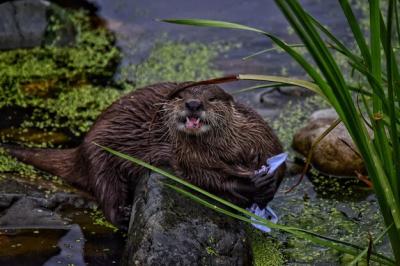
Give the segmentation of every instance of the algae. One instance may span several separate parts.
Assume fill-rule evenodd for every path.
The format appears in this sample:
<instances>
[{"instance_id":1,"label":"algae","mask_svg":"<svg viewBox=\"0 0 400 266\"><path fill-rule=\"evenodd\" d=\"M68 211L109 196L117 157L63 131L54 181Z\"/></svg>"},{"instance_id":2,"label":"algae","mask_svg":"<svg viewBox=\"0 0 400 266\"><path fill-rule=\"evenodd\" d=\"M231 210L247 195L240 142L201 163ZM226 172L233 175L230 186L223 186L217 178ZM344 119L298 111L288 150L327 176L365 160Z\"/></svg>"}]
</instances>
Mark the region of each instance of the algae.
<instances>
[{"instance_id":1,"label":"algae","mask_svg":"<svg viewBox=\"0 0 400 266\"><path fill-rule=\"evenodd\" d=\"M24 164L16 160L8 155L4 149L0 148L0 173L11 172L21 174L19 175L29 176L33 178L37 175L37 171L32 166Z\"/></svg>"},{"instance_id":2,"label":"algae","mask_svg":"<svg viewBox=\"0 0 400 266\"><path fill-rule=\"evenodd\" d=\"M313 96L307 97L304 101L298 102L289 101L282 110L278 117L272 122L271 126L274 130L284 146L284 150L290 150L291 145L293 136L300 128L304 126L304 123L310 116L316 110L329 107L328 103L320 96L315 95Z\"/></svg>"},{"instance_id":3,"label":"algae","mask_svg":"<svg viewBox=\"0 0 400 266\"><path fill-rule=\"evenodd\" d=\"M283 265L285 260L283 255L281 251L282 248L279 242L272 238L272 237L265 234L260 231L250 227L247 231L250 235L251 239L251 245L253 253L254 262L254 266L279 266Z\"/></svg>"},{"instance_id":4,"label":"algae","mask_svg":"<svg viewBox=\"0 0 400 266\"><path fill-rule=\"evenodd\" d=\"M89 214L91 218L94 225L98 225L112 230L113 232L117 232L119 229L112 224L106 220L101 210L100 210L95 207L96 208L93 208Z\"/></svg>"},{"instance_id":5,"label":"algae","mask_svg":"<svg viewBox=\"0 0 400 266\"><path fill-rule=\"evenodd\" d=\"M121 72L122 79L133 81L137 87L141 87L153 83L164 81L183 82L181 81L200 80L205 79L221 75L221 72L215 69L212 64L213 59L222 51L226 49L222 46L215 44L208 45L200 43L180 43L164 40L156 43L152 51L146 60L140 64L124 67Z\"/></svg>"},{"instance_id":6,"label":"algae","mask_svg":"<svg viewBox=\"0 0 400 266\"><path fill-rule=\"evenodd\" d=\"M87 131L89 122L94 120L104 107L113 101L118 96L118 90L104 88L99 82L112 78L121 54L114 44L114 37L105 28L93 28L85 11L69 11L62 13L72 22L76 32L73 44L63 47L51 45L29 49L18 49L0 52L0 108L20 108L32 116L25 119L19 127L23 128L38 128L47 131L53 131L68 128L74 135L78 136ZM50 14L50 23L48 27L52 27L51 22L58 22L58 12Z\"/></svg>"},{"instance_id":7,"label":"algae","mask_svg":"<svg viewBox=\"0 0 400 266\"><path fill-rule=\"evenodd\" d=\"M296 206L295 209L288 207L285 211L284 207L279 210L285 214L281 216L281 223L313 231L318 234L325 235L339 240L356 244L362 246L366 246L368 242L368 234L370 233L374 239L381 232L385 229L382 219L377 208L376 203L367 201L361 202L348 202L343 204L339 201L330 199L320 199L314 202L306 200L301 202L297 199L293 199L286 202L287 206ZM316 246L308 241L287 235L285 240L286 245L283 251L289 262L306 263L329 262L333 265L340 263L342 254L334 250ZM382 246L383 242L374 243L382 251L386 250ZM282 235L277 237L281 239Z\"/></svg>"}]
</instances>

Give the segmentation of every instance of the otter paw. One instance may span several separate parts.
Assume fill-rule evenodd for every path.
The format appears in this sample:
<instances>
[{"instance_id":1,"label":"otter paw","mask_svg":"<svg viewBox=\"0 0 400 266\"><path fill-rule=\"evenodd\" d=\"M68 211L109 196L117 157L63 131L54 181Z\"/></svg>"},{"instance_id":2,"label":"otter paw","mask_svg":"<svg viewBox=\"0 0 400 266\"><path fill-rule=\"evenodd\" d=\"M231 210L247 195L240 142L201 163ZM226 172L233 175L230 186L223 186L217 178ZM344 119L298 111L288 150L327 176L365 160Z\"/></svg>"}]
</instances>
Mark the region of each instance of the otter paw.
<instances>
[{"instance_id":1,"label":"otter paw","mask_svg":"<svg viewBox=\"0 0 400 266\"><path fill-rule=\"evenodd\" d=\"M270 168L264 165L260 168L261 169L256 170L254 175L251 178L252 181L257 188L260 188L271 185L275 180L274 173L275 172L270 173L269 169Z\"/></svg>"},{"instance_id":2,"label":"otter paw","mask_svg":"<svg viewBox=\"0 0 400 266\"><path fill-rule=\"evenodd\" d=\"M256 203L257 203L260 208L265 208L270 201L274 198L275 190L275 185L270 185L266 187L265 187L254 195L253 196L253 202Z\"/></svg>"}]
</instances>

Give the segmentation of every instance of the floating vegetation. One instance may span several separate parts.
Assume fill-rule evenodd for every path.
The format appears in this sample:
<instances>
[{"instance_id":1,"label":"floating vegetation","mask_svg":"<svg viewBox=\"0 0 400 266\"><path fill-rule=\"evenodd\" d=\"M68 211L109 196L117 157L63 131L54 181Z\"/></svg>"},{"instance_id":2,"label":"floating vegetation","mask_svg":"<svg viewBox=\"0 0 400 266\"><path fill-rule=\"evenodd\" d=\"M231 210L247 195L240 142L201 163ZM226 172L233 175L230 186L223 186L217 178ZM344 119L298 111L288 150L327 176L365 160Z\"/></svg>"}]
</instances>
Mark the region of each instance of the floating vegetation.
<instances>
[{"instance_id":1,"label":"floating vegetation","mask_svg":"<svg viewBox=\"0 0 400 266\"><path fill-rule=\"evenodd\" d=\"M135 83L138 88L153 83L167 81L177 82L206 79L222 75L220 71L215 70L212 65L212 60L217 56L219 52L223 51L228 48L216 44L212 45L207 45L200 43L177 43L170 41L159 41L155 46L147 59L140 64L127 66L122 69L121 74L123 80L129 80Z\"/></svg>"},{"instance_id":2,"label":"floating vegetation","mask_svg":"<svg viewBox=\"0 0 400 266\"><path fill-rule=\"evenodd\" d=\"M315 96L307 97L303 102L295 102L289 101L283 109L282 107L282 111L277 118L273 121L271 125L281 141L284 147L284 151L290 149L293 136L300 128L304 126L304 122L308 119L313 112L319 109L326 108L329 106L327 102L323 100L323 98L317 95L313 95Z\"/></svg>"},{"instance_id":3,"label":"floating vegetation","mask_svg":"<svg viewBox=\"0 0 400 266\"><path fill-rule=\"evenodd\" d=\"M117 232L118 230L119 229L106 220L101 210L96 208L93 208L91 212L89 213L91 218L93 222L93 224L102 226L103 227L111 229L113 232Z\"/></svg>"},{"instance_id":4,"label":"floating vegetation","mask_svg":"<svg viewBox=\"0 0 400 266\"><path fill-rule=\"evenodd\" d=\"M49 18L52 23L48 27L48 36L52 32L58 31L61 17L71 23L75 29L76 35L71 45L61 47L50 44L30 49L18 49L0 52L0 108L8 108L19 109L21 113L31 114L19 125L21 129L32 128L40 129L44 131L54 131L67 128L73 135L78 136L87 131L89 125L102 110L119 95L118 90L104 87L101 83L111 78L120 59L120 51L115 47L113 35L103 28L94 28L85 11L74 11L62 12L56 7Z\"/></svg>"},{"instance_id":5,"label":"floating vegetation","mask_svg":"<svg viewBox=\"0 0 400 266\"><path fill-rule=\"evenodd\" d=\"M285 260L281 251L282 248L280 243L275 239L268 235L256 229L248 227L251 235L251 240L252 248L254 259L254 266L279 266L283 265Z\"/></svg>"}]
</instances>

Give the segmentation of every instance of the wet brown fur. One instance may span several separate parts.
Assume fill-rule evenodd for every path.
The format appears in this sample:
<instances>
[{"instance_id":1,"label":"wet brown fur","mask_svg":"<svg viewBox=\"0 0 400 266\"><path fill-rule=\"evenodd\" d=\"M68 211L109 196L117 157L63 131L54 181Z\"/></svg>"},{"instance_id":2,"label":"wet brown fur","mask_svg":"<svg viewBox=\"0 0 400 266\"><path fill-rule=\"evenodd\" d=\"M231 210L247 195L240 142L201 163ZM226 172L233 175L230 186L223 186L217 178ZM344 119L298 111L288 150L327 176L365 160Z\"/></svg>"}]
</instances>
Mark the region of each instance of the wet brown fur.
<instances>
[{"instance_id":1,"label":"wet brown fur","mask_svg":"<svg viewBox=\"0 0 400 266\"><path fill-rule=\"evenodd\" d=\"M82 144L76 148L59 150L13 148L9 150L12 155L25 162L63 178L72 184L90 192L96 197L107 218L117 225L121 218L121 208L129 203L129 193L132 192L139 177L143 176L146 170L128 161L112 155L93 144L93 142L141 159L156 166L171 166L176 174L203 188L220 195L242 206L248 206L254 201L264 206L272 199L283 175L284 167L273 177L267 187L257 188L252 181L255 170L265 163L266 158L282 152L282 148L277 138L262 117L249 108L234 101L231 96L215 85L200 85L182 89L185 84L161 83L142 88L124 96L115 102L101 114L85 137ZM176 129L176 117L188 97L202 100L207 111L211 129L203 134L186 134Z\"/></svg>"}]
</instances>

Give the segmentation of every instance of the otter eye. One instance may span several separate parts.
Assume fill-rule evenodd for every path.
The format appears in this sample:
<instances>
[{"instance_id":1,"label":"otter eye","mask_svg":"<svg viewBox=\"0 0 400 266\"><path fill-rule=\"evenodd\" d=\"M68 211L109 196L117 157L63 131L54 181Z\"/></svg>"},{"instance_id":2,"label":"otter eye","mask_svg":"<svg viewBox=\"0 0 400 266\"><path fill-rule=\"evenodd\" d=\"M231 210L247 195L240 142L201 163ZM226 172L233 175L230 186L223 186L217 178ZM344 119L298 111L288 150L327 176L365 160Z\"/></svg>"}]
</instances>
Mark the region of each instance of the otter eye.
<instances>
[{"instance_id":1,"label":"otter eye","mask_svg":"<svg viewBox=\"0 0 400 266\"><path fill-rule=\"evenodd\" d=\"M180 100L184 98L180 95L177 95L175 98L178 100Z\"/></svg>"},{"instance_id":2,"label":"otter eye","mask_svg":"<svg viewBox=\"0 0 400 266\"><path fill-rule=\"evenodd\" d=\"M218 100L216 97L211 97L207 100L210 102L214 102Z\"/></svg>"}]
</instances>

